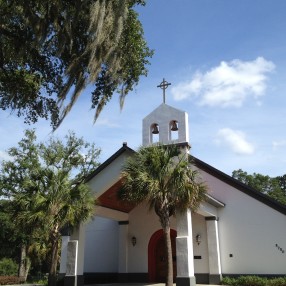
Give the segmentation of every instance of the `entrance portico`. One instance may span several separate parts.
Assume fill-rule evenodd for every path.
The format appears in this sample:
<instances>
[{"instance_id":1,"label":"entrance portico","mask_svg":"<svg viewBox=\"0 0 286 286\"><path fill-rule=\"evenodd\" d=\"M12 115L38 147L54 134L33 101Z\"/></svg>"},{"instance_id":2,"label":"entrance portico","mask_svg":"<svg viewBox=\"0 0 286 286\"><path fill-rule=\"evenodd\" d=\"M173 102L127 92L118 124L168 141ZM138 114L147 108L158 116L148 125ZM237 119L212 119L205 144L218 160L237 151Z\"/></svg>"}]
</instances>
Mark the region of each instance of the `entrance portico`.
<instances>
[{"instance_id":1,"label":"entrance portico","mask_svg":"<svg viewBox=\"0 0 286 286\"><path fill-rule=\"evenodd\" d=\"M96 211L96 216L110 219L118 223L114 232L116 247L118 253L110 253L112 260L117 259L117 267L109 272L103 273L97 271L96 266L93 270L90 264L88 276L93 276L95 282L104 278L104 281L123 282L160 282L160 280L156 280L156 264L153 264L153 268L150 267L150 252L148 248L153 235L157 232L161 231L159 220L155 213L149 211L146 205L133 206L124 204L118 201L117 196L114 195L120 187L120 180L111 186L99 196ZM176 281L178 285L195 285L196 281L206 283L219 280L221 276L218 237L218 209L225 205L208 195L207 201L202 204L195 214L189 211L185 216L176 216L176 218L172 218L172 235L175 239L174 257L177 273ZM83 230L83 225L80 231L75 232L72 237L73 240L79 239L79 252L78 257L83 258L78 260L77 273L80 282L83 276L84 263L90 263L90 256L98 263L103 258L91 249L84 252L88 259L83 259L84 248L82 248ZM196 240L197 234L200 234L202 240L199 246ZM103 243L107 243L110 236L99 240ZM136 243L134 246L131 239L136 237ZM115 167L111 164L105 168L112 168ZM125 144L122 148L128 148ZM109 247L103 244L102 247Z\"/></svg>"}]
</instances>

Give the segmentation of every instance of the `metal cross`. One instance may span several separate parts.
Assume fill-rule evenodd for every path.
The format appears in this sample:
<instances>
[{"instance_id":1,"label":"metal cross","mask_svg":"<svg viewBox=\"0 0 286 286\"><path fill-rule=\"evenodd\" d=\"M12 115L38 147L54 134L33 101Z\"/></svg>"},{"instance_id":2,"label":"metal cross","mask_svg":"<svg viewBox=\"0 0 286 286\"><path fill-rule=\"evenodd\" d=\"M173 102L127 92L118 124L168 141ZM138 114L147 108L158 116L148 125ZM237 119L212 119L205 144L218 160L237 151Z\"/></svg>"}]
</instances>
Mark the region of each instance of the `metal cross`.
<instances>
[{"instance_id":1,"label":"metal cross","mask_svg":"<svg viewBox=\"0 0 286 286\"><path fill-rule=\"evenodd\" d=\"M165 103L165 91L168 87L168 86L172 84L170 83L168 83L163 77L163 81L159 84L161 85L156 86L161 88L162 90L163 88L163 103Z\"/></svg>"}]
</instances>

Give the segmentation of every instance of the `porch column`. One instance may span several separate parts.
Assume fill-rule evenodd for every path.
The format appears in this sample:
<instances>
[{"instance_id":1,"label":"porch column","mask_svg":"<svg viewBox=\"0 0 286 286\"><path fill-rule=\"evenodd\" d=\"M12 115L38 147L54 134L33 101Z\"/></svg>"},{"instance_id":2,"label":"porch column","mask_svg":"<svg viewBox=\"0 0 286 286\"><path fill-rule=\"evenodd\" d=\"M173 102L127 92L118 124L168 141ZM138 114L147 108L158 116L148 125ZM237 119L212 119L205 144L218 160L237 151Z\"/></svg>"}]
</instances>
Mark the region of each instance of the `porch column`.
<instances>
[{"instance_id":1,"label":"porch column","mask_svg":"<svg viewBox=\"0 0 286 286\"><path fill-rule=\"evenodd\" d=\"M83 274L84 268L84 257L85 235L85 226L84 224L80 224L77 228L73 230L73 232L71 236L71 240L69 243L68 247L67 266L67 268L70 263L74 263L73 262L69 260L74 258L72 257L76 257L76 262L75 260L76 266L75 276L76 283L75 281L75 286L80 286L84 285L84 278ZM68 282L68 275L66 275L65 280L65 285L67 286L71 286ZM77 252L75 253L70 253L70 255L69 256L69 251L73 252ZM70 242L73 241L73 243Z\"/></svg>"},{"instance_id":2,"label":"porch column","mask_svg":"<svg viewBox=\"0 0 286 286\"><path fill-rule=\"evenodd\" d=\"M62 237L61 250L60 267L59 275L60 277L64 277L66 272L67 256L67 249L68 243L70 239L70 236L68 235L63 235Z\"/></svg>"},{"instance_id":3,"label":"porch column","mask_svg":"<svg viewBox=\"0 0 286 286\"><path fill-rule=\"evenodd\" d=\"M119 226L119 232L118 247L119 251L118 256L119 261L118 262L118 271L119 275L118 278L119 282L123 283L128 281L128 243L130 243L129 239L128 238L128 227L129 221L120 221L118 222Z\"/></svg>"},{"instance_id":4,"label":"porch column","mask_svg":"<svg viewBox=\"0 0 286 286\"><path fill-rule=\"evenodd\" d=\"M220 283L222 276L221 272L220 253L219 245L218 230L218 222L217 224L218 218L216 217L206 217L205 220L206 220L207 234L207 239L209 255L209 283L212 284L220 284Z\"/></svg>"},{"instance_id":5,"label":"porch column","mask_svg":"<svg viewBox=\"0 0 286 286\"><path fill-rule=\"evenodd\" d=\"M185 214L177 214L176 218L177 224L176 252L177 260L177 271L176 286L192 286L196 285L196 282L194 274L193 246L192 224L191 211L187 210Z\"/></svg>"},{"instance_id":6,"label":"porch column","mask_svg":"<svg viewBox=\"0 0 286 286\"><path fill-rule=\"evenodd\" d=\"M66 273L64 280L64 286L77 286L77 271L78 251L78 240L70 240L67 245Z\"/></svg>"}]
</instances>

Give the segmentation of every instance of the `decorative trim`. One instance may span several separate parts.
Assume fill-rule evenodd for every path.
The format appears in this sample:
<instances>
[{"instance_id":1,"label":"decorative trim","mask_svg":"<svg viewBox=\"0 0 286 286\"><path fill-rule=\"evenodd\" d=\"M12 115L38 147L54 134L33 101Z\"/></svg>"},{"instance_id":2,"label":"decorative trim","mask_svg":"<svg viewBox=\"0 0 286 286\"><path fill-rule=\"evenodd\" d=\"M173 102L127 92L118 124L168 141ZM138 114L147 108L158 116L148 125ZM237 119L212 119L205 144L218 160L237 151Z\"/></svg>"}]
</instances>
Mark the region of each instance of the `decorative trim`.
<instances>
[{"instance_id":1,"label":"decorative trim","mask_svg":"<svg viewBox=\"0 0 286 286\"><path fill-rule=\"evenodd\" d=\"M219 218L215 216L211 216L209 217L205 217L205 220L208 221L219 221Z\"/></svg>"},{"instance_id":2,"label":"decorative trim","mask_svg":"<svg viewBox=\"0 0 286 286\"><path fill-rule=\"evenodd\" d=\"M179 286L196 286L196 279L193 275L193 277L177 277L176 280L176 285Z\"/></svg>"},{"instance_id":3,"label":"decorative trim","mask_svg":"<svg viewBox=\"0 0 286 286\"><path fill-rule=\"evenodd\" d=\"M209 273L195 273L196 283L201 284L209 284Z\"/></svg>"},{"instance_id":4,"label":"decorative trim","mask_svg":"<svg viewBox=\"0 0 286 286\"><path fill-rule=\"evenodd\" d=\"M119 273L118 276L118 282L125 283L147 283L148 281L148 273ZM121 279L125 279L125 281L120 281Z\"/></svg>"},{"instance_id":5,"label":"decorative trim","mask_svg":"<svg viewBox=\"0 0 286 286\"><path fill-rule=\"evenodd\" d=\"M222 284L221 283L221 281L222 277L221 274L209 274L209 284L218 285Z\"/></svg>"},{"instance_id":6,"label":"decorative trim","mask_svg":"<svg viewBox=\"0 0 286 286\"><path fill-rule=\"evenodd\" d=\"M77 282L76 284L76 278L78 277L74 276L65 276L64 279L64 286L76 286Z\"/></svg>"},{"instance_id":7,"label":"decorative trim","mask_svg":"<svg viewBox=\"0 0 286 286\"><path fill-rule=\"evenodd\" d=\"M215 216L206 216L205 219L206 221L213 220L217 220L219 219Z\"/></svg>"},{"instance_id":8,"label":"decorative trim","mask_svg":"<svg viewBox=\"0 0 286 286\"><path fill-rule=\"evenodd\" d=\"M187 147L188 149L188 151L191 147L189 143L187 142L180 142L176 143L165 144L163 145L169 146L176 145L176 146L181 148L182 147Z\"/></svg>"},{"instance_id":9,"label":"decorative trim","mask_svg":"<svg viewBox=\"0 0 286 286\"><path fill-rule=\"evenodd\" d=\"M84 286L84 275L77 275L77 282L76 286Z\"/></svg>"},{"instance_id":10,"label":"decorative trim","mask_svg":"<svg viewBox=\"0 0 286 286\"><path fill-rule=\"evenodd\" d=\"M206 201L212 205L218 208L225 207L225 203L222 202L216 199L210 195L208 194L206 194Z\"/></svg>"},{"instance_id":11,"label":"decorative trim","mask_svg":"<svg viewBox=\"0 0 286 286\"><path fill-rule=\"evenodd\" d=\"M118 225L128 225L129 223L129 221L118 221Z\"/></svg>"},{"instance_id":12,"label":"decorative trim","mask_svg":"<svg viewBox=\"0 0 286 286\"><path fill-rule=\"evenodd\" d=\"M64 276L64 286L83 286L84 284L84 275L72 275L68 276Z\"/></svg>"}]
</instances>

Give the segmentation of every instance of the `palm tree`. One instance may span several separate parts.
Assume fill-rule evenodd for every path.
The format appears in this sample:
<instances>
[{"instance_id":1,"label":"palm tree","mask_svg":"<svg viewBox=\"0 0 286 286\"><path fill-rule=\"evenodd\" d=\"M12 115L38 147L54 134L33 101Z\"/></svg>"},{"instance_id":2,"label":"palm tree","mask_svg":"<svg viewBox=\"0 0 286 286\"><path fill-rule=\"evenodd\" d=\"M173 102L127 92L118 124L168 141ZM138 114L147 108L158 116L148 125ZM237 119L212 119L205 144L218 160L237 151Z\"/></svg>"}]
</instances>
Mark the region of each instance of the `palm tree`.
<instances>
[{"instance_id":1,"label":"palm tree","mask_svg":"<svg viewBox=\"0 0 286 286\"><path fill-rule=\"evenodd\" d=\"M198 207L200 203L204 198L206 191L206 186L198 179L197 172L191 167L186 153L181 152L176 145L154 145L150 147L141 147L137 153L126 161L122 171L123 185L119 195L121 199L138 204L146 200L149 205L150 209L154 209L159 218L164 234L167 256L167 263L168 267L167 272L166 285L169 286L173 285L173 272L172 253L170 231L170 217L176 214L176 212L183 212L190 208L194 210Z\"/></svg>"},{"instance_id":2,"label":"palm tree","mask_svg":"<svg viewBox=\"0 0 286 286\"><path fill-rule=\"evenodd\" d=\"M56 286L56 276L58 257L58 252L61 235L61 230L67 226L72 228L77 226L92 216L94 212L95 199L85 181L87 177L98 165L97 159L100 151L92 144L87 143L81 138L77 138L72 131L66 136L64 141L52 137L47 143L36 144L36 140L35 131L27 130L24 137L19 143L19 147L10 149L9 154L14 160L4 162L2 165L0 180L0 190L5 195L11 197L10 211L17 228L21 230L26 237L24 247L30 246L34 243L42 243L46 245L49 257L50 263L48 282L49 286Z\"/></svg>"},{"instance_id":3,"label":"palm tree","mask_svg":"<svg viewBox=\"0 0 286 286\"><path fill-rule=\"evenodd\" d=\"M47 184L47 189L39 191L31 197L24 194L18 194L14 196L15 209L22 210L17 212L15 217L18 224L22 224L33 228L36 233L40 228L42 232L40 239L45 240L48 245L50 245L49 257L50 263L48 281L48 286L56 286L58 257L59 245L61 237L61 230L68 225L71 228L78 226L80 223L85 221L93 215L94 211L95 200L86 184L76 188L73 188L66 176L60 172L57 174L50 174L44 178Z\"/></svg>"}]
</instances>

